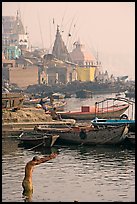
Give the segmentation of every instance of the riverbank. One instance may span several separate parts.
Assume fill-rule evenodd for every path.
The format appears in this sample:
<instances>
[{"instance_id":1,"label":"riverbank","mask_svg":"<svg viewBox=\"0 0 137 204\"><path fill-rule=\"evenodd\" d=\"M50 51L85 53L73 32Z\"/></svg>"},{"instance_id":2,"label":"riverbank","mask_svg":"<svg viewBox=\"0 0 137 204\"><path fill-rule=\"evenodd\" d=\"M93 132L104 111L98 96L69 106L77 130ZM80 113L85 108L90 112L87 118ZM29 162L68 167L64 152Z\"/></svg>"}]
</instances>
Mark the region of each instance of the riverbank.
<instances>
[{"instance_id":1,"label":"riverbank","mask_svg":"<svg viewBox=\"0 0 137 204\"><path fill-rule=\"evenodd\" d=\"M2 110L2 124L7 123L11 123L11 122L15 123L26 122L35 122L52 121L52 117L48 114L45 114L45 111L43 109L39 109L34 107L31 107L27 108L22 108L19 110L18 110L15 112L8 110Z\"/></svg>"},{"instance_id":2,"label":"riverbank","mask_svg":"<svg viewBox=\"0 0 137 204\"><path fill-rule=\"evenodd\" d=\"M72 119L62 120L61 121L53 120L50 114L45 114L45 110L44 112L43 109L38 109L34 107L30 107L32 108L23 108L14 112L7 110L3 110L2 121L2 136L9 135L14 135L14 136L19 134L23 131L30 131L34 129L37 125L54 125L58 126L67 125L65 126L75 125L75 123L76 121Z\"/></svg>"},{"instance_id":3,"label":"riverbank","mask_svg":"<svg viewBox=\"0 0 137 204\"><path fill-rule=\"evenodd\" d=\"M52 121L52 117L49 115L44 113L46 112L42 109L38 109L34 107L29 107L31 108L22 108L19 110L18 110L15 112L8 110L2 110L2 131L3 135L10 134L8 133L12 134L19 133L23 130L28 129L26 130L32 129L38 124L45 124L45 122L50 122Z\"/></svg>"}]
</instances>

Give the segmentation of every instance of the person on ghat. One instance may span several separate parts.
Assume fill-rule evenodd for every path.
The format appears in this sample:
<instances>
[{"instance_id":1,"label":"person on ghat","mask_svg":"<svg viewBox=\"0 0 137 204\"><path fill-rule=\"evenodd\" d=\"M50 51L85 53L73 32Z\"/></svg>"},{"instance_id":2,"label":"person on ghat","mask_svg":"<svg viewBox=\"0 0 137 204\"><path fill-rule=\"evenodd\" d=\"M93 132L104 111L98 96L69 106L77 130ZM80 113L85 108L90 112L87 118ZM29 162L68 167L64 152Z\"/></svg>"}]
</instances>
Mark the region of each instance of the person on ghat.
<instances>
[{"instance_id":1,"label":"person on ghat","mask_svg":"<svg viewBox=\"0 0 137 204\"><path fill-rule=\"evenodd\" d=\"M54 107L51 111L50 109L50 113L51 115L53 120L62 120L61 115L56 112L56 107Z\"/></svg>"}]
</instances>

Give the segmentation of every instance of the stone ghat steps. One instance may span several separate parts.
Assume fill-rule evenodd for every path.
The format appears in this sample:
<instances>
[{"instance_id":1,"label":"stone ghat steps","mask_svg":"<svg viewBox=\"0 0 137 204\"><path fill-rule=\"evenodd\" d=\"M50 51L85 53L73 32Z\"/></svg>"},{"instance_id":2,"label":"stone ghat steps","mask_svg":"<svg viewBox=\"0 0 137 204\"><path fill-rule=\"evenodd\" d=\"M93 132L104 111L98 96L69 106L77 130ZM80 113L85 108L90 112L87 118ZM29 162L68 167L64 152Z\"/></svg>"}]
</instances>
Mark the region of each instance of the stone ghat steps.
<instances>
[{"instance_id":1,"label":"stone ghat steps","mask_svg":"<svg viewBox=\"0 0 137 204\"><path fill-rule=\"evenodd\" d=\"M67 120L60 121L56 121L56 120L48 122L29 122L13 123L3 123L2 126L2 134L6 134L6 135L10 133L14 133L19 132L19 133L24 130L32 130L36 127L34 126L41 125L51 125L55 127L62 126L67 126L74 125L76 121L72 119L65 119Z\"/></svg>"}]
</instances>

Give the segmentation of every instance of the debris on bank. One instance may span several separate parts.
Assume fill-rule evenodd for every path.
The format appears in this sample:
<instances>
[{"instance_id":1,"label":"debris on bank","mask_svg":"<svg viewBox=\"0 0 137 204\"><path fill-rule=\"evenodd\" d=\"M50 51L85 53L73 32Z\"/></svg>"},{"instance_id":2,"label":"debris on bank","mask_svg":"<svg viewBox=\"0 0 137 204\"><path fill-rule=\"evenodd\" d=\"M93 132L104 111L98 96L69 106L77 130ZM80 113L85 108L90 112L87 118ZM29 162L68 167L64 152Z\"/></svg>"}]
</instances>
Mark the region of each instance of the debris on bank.
<instances>
[{"instance_id":1,"label":"debris on bank","mask_svg":"<svg viewBox=\"0 0 137 204\"><path fill-rule=\"evenodd\" d=\"M46 122L52 121L52 117L49 115L44 113L46 112L42 110L44 109L28 108L23 108L19 110L18 110L15 112L13 112L9 110L3 110L2 113L2 123L11 123L11 122L15 123L20 122L18 123L23 122L41 122L48 121Z\"/></svg>"}]
</instances>

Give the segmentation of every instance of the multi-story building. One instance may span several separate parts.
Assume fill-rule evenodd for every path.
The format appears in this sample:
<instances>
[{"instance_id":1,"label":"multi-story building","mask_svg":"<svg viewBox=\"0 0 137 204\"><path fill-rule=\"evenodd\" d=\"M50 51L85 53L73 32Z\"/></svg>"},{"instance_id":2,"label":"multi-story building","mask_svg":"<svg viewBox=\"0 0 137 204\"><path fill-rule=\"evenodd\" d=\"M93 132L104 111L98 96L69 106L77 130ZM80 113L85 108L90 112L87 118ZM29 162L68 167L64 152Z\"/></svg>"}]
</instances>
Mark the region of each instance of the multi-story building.
<instances>
[{"instance_id":1,"label":"multi-story building","mask_svg":"<svg viewBox=\"0 0 137 204\"><path fill-rule=\"evenodd\" d=\"M10 16L2 16L2 50L5 55L6 58L9 59L13 59L17 58L21 55L21 51L24 50L28 50L29 48L28 34L27 33L24 28L23 24L21 20L21 16L19 13L19 11L17 11L17 13L16 17ZM11 53L12 51L12 55Z\"/></svg>"}]
</instances>

